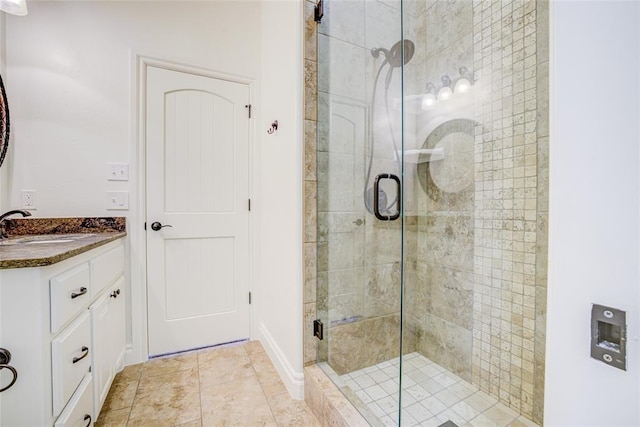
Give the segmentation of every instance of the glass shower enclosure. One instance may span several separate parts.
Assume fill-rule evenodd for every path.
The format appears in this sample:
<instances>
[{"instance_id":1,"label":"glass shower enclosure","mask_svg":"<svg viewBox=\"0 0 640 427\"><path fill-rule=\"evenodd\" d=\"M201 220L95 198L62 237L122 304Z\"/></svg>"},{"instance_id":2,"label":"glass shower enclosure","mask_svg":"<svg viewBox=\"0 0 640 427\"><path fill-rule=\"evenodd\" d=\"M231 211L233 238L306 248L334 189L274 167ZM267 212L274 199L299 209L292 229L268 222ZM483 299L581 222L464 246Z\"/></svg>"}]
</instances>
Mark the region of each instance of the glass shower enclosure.
<instances>
[{"instance_id":1,"label":"glass shower enclosure","mask_svg":"<svg viewBox=\"0 0 640 427\"><path fill-rule=\"evenodd\" d=\"M317 341L317 362L371 425L507 425L518 422L531 426L542 422L544 355L544 313L546 279L540 267L546 260L546 228L547 65L546 3L520 0L324 0L325 13L318 27L317 138L317 316L324 325L324 338Z\"/></svg>"}]
</instances>

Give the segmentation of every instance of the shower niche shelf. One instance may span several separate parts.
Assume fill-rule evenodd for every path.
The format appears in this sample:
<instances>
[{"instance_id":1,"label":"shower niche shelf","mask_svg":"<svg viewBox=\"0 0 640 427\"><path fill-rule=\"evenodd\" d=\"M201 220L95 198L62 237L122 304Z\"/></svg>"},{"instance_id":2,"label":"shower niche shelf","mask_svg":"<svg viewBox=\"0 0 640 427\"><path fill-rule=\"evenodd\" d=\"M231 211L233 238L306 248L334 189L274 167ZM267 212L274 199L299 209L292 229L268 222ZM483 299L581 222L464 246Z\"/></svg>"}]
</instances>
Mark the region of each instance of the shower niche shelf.
<instances>
[{"instance_id":1,"label":"shower niche shelf","mask_svg":"<svg viewBox=\"0 0 640 427\"><path fill-rule=\"evenodd\" d=\"M457 94L444 101L438 101L430 106L424 107L423 102L427 94L418 94L406 95L401 98L393 98L393 109L397 111L403 110L405 114L408 113L418 116L425 114L431 117L435 117L445 115L445 116L453 114L456 115L473 113L474 109L474 97L472 92Z\"/></svg>"},{"instance_id":2,"label":"shower niche shelf","mask_svg":"<svg viewBox=\"0 0 640 427\"><path fill-rule=\"evenodd\" d=\"M425 163L442 160L445 158L445 151L444 147L437 147L439 148L427 149L414 149L404 150L404 162L410 164L416 164ZM401 159L402 157L402 151L398 150L396 153L396 160Z\"/></svg>"}]
</instances>

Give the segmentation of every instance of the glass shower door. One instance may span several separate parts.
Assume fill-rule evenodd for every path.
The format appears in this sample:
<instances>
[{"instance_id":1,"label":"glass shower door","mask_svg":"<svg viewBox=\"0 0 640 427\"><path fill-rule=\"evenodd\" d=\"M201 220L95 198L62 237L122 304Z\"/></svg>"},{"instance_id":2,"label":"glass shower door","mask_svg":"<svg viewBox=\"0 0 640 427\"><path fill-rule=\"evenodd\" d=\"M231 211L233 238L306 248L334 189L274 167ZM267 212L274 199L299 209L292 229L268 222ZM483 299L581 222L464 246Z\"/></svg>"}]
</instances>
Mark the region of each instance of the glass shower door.
<instances>
[{"instance_id":1,"label":"glass shower door","mask_svg":"<svg viewBox=\"0 0 640 427\"><path fill-rule=\"evenodd\" d=\"M402 73L403 57L414 47L412 42L402 43L401 3L370 1L334 0L325 3L325 14L318 28L318 169L317 316L323 322L324 338L318 342L318 363L371 424L398 423L399 416L402 262Z\"/></svg>"},{"instance_id":2,"label":"glass shower door","mask_svg":"<svg viewBox=\"0 0 640 427\"><path fill-rule=\"evenodd\" d=\"M317 265L317 316L324 324L324 340L318 341L317 362L372 425L432 426L493 425L533 425L543 420L544 378L548 170L548 3L534 0L325 0L325 15L318 28Z\"/></svg>"},{"instance_id":3,"label":"glass shower door","mask_svg":"<svg viewBox=\"0 0 640 427\"><path fill-rule=\"evenodd\" d=\"M404 66L404 137L405 245L404 250L402 386L401 425L460 426L466 424L489 408L490 400L478 394L478 388L472 385L472 351L474 308L474 236L476 204L475 138L481 128L478 124L478 86L474 85L474 6L483 3L460 0L428 2L403 0L403 28L405 36L415 42L414 58ZM478 425L493 425L496 420L477 420Z\"/></svg>"}]
</instances>

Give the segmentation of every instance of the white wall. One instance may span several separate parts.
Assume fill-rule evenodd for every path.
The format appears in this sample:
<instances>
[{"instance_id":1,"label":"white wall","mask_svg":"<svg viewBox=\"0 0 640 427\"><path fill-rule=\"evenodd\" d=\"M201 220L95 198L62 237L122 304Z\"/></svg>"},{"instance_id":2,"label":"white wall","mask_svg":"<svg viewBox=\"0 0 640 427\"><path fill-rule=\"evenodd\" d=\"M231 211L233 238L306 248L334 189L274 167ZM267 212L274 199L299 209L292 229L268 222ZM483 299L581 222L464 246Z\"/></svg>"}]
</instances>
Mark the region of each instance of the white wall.
<instances>
[{"instance_id":1,"label":"white wall","mask_svg":"<svg viewBox=\"0 0 640 427\"><path fill-rule=\"evenodd\" d=\"M143 54L228 73L257 78L260 72L260 14L255 2L31 2L27 17L7 16L7 84L11 94L11 106L15 137L13 174L9 186L11 206L20 206L20 189L38 190L39 203L38 216L114 215L106 207L106 190L135 190L134 183L106 182L106 161L131 161L131 176L136 174L132 148L135 143L135 107L132 96L135 92L134 54Z\"/></svg>"},{"instance_id":2,"label":"white wall","mask_svg":"<svg viewBox=\"0 0 640 427\"><path fill-rule=\"evenodd\" d=\"M639 247L640 217L639 189L640 151L640 3L620 1L552 2L551 40L552 44L551 70L550 223L545 426L640 426L640 349L638 344L640 301ZM590 312L592 302L627 310L628 320L628 368L626 373L589 358L590 334Z\"/></svg>"},{"instance_id":3,"label":"white wall","mask_svg":"<svg viewBox=\"0 0 640 427\"><path fill-rule=\"evenodd\" d=\"M303 399L302 346L302 129L302 2L292 0L263 2L262 33L262 70L263 86L261 103L262 117L257 133L262 136L260 217L261 225L261 256L260 327L261 339L284 380L291 395ZM267 135L266 131L272 121L278 119L280 127L274 135Z\"/></svg>"},{"instance_id":4,"label":"white wall","mask_svg":"<svg viewBox=\"0 0 640 427\"><path fill-rule=\"evenodd\" d=\"M10 91L14 138L9 165L2 168L10 175L3 185L10 201L1 208L20 207L20 189L37 190L40 203L35 216L127 216L131 249L132 316L129 321L133 351L128 357L128 363L143 360L146 356L143 211L144 204L138 191L137 115L136 54L255 79L252 197L252 220L260 232L254 234L253 301L253 338L261 338L293 396L302 398L301 195L302 88L301 1L120 2L29 2L29 16L6 18L7 66L6 82ZM129 211L107 211L105 193L109 190L130 190ZM107 182L106 163L110 161L129 162L130 182ZM277 134L267 136L266 129L274 118L282 125Z\"/></svg>"},{"instance_id":5,"label":"white wall","mask_svg":"<svg viewBox=\"0 0 640 427\"><path fill-rule=\"evenodd\" d=\"M144 274L144 233L142 229L144 206L138 191L137 116L137 99L136 55L144 55L225 73L256 79L258 89L261 70L260 43L260 3L247 1L175 2L48 2L29 1L29 15L24 17L6 16L7 65L6 82L11 104L13 140L9 178L3 185L11 201L1 208L20 207L20 189L33 189L38 191L39 207L33 214L40 217L63 216L127 216L131 253L131 285L130 338L133 342L133 352L128 355L129 363L146 359L146 310ZM126 211L106 211L106 194L108 190L130 190L130 209ZM110 161L129 162L130 182L107 182L105 165Z\"/></svg>"}]
</instances>

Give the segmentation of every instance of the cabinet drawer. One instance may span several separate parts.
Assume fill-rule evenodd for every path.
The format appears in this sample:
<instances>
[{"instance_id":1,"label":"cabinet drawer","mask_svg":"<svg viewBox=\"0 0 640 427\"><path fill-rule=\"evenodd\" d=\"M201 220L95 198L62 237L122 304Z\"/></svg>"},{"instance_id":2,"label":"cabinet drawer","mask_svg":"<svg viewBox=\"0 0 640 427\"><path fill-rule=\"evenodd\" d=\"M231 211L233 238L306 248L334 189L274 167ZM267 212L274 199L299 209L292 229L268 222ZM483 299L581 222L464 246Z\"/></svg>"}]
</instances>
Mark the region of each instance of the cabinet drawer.
<instances>
[{"instance_id":1,"label":"cabinet drawer","mask_svg":"<svg viewBox=\"0 0 640 427\"><path fill-rule=\"evenodd\" d=\"M92 295L96 296L107 286L123 273L124 269L124 248L119 246L100 256L90 261L91 269L93 291Z\"/></svg>"},{"instance_id":2,"label":"cabinet drawer","mask_svg":"<svg viewBox=\"0 0 640 427\"><path fill-rule=\"evenodd\" d=\"M54 415L58 415L62 410L91 366L91 348L90 318L88 310L64 330L59 336L52 340L52 377L53 407Z\"/></svg>"},{"instance_id":3,"label":"cabinet drawer","mask_svg":"<svg viewBox=\"0 0 640 427\"><path fill-rule=\"evenodd\" d=\"M90 274L88 264L84 263L55 277L50 279L51 317L51 332L56 333L71 319L83 309L87 307L90 300L91 289Z\"/></svg>"},{"instance_id":4,"label":"cabinet drawer","mask_svg":"<svg viewBox=\"0 0 640 427\"><path fill-rule=\"evenodd\" d=\"M92 409L92 398L93 394L92 377L91 373L87 373L67 406L55 423L54 427L87 427L93 425L94 421L94 417Z\"/></svg>"}]
</instances>

